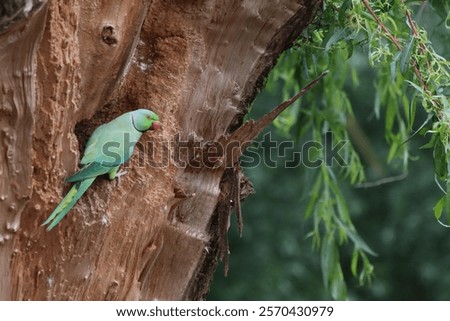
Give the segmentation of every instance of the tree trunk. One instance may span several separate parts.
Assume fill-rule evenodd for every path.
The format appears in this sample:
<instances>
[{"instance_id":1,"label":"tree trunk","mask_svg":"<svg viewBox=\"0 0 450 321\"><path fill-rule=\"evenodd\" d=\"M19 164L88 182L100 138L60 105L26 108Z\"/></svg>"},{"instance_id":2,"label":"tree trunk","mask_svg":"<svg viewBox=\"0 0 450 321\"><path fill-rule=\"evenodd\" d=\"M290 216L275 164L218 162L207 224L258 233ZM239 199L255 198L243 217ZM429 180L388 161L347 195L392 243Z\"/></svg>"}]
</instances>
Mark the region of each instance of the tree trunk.
<instances>
[{"instance_id":1,"label":"tree trunk","mask_svg":"<svg viewBox=\"0 0 450 321\"><path fill-rule=\"evenodd\" d=\"M314 16L320 1L294 0L264 1L240 0L156 0L102 1L98 0L36 1L32 8L27 1L7 1L14 4L0 13L0 180L0 300L145 300L204 299L218 259L227 257L226 233L230 212L246 191L239 188L247 186L237 167L227 168L217 157L209 164L192 162L210 143L217 142L240 126L247 107L282 51L290 46ZM63 179L75 171L86 141L97 126L137 107L149 108L159 114L164 130L144 134L130 161L125 165L127 174L116 181L98 179L61 223L50 233L40 226L68 189Z\"/></svg>"}]
</instances>

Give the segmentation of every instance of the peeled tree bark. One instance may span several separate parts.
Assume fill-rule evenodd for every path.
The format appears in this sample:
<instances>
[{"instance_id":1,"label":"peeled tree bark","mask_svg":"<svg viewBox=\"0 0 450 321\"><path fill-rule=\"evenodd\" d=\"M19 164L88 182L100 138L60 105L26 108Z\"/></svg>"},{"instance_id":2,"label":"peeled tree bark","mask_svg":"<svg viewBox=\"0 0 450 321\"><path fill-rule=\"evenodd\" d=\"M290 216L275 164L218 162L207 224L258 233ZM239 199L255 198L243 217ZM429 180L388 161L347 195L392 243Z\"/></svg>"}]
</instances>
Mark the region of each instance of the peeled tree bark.
<instances>
[{"instance_id":1,"label":"peeled tree bark","mask_svg":"<svg viewBox=\"0 0 450 321\"><path fill-rule=\"evenodd\" d=\"M226 261L228 250L226 235L230 213L251 190L251 186L242 174L233 157L231 164L217 144L235 139L240 143L253 138L248 135L233 135L241 126L246 109L279 56L312 20L321 1L293 0L265 1L241 0L168 1L164 0L119 0L15 1L2 3L0 24L0 300L176 300L204 298L219 258ZM144 134L132 158L125 166L126 173L118 182L98 179L64 220L50 233L40 226L69 188L63 179L75 172L85 143L95 128L125 112L142 107L154 110L160 117L164 130Z\"/></svg>"}]
</instances>

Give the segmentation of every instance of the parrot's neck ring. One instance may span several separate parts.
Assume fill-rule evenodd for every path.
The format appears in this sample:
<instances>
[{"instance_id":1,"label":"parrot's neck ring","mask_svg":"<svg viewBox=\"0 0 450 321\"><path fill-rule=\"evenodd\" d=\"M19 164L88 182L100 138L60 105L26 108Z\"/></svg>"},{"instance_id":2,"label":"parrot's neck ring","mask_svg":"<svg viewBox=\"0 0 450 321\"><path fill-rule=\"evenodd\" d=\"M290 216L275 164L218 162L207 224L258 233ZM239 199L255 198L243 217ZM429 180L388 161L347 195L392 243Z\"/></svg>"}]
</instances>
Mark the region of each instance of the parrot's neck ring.
<instances>
[{"instance_id":1,"label":"parrot's neck ring","mask_svg":"<svg viewBox=\"0 0 450 321\"><path fill-rule=\"evenodd\" d=\"M144 133L147 131L145 130L139 130L136 126L135 124L133 115L131 115L131 119L133 127L139 132Z\"/></svg>"}]
</instances>

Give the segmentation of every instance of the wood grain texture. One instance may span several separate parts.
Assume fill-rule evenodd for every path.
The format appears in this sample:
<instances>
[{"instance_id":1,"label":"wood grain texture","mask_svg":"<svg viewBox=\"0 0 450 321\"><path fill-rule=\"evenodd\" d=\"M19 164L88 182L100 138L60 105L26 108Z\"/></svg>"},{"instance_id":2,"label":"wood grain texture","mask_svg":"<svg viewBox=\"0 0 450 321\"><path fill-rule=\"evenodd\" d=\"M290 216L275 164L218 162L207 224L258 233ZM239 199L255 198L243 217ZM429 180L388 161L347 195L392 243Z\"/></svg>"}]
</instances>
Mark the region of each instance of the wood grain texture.
<instances>
[{"instance_id":1,"label":"wood grain texture","mask_svg":"<svg viewBox=\"0 0 450 321\"><path fill-rule=\"evenodd\" d=\"M35 74L31 78L37 99L29 101L29 115L36 125L24 136L29 142L22 151L27 157L20 174L26 197L16 231L0 249L1 275L9 276L0 282L11 291L1 291L1 299L36 300L145 300L202 299L206 294L212 274L224 249L230 206L221 206L237 196L236 189L225 189L224 181L240 182L226 177L235 171L219 167L203 167L193 170L181 164L188 160L191 147L219 141L242 124L243 115L278 57L312 20L321 1L283 0L271 1L231 0L151 0L115 1L97 0L72 0L64 2L49 0L47 16L40 29L43 34L35 56ZM68 189L63 179L74 172L85 143L95 127L125 112L140 107L150 108L160 115L164 130L143 135L134 155L125 167L128 173L117 182L98 179L59 226L49 233L39 226ZM0 188L13 189L2 175ZM17 215L14 209L10 215L0 211L0 220ZM1 100L2 119L6 104ZM9 163L3 158L0 167Z\"/></svg>"},{"instance_id":2,"label":"wood grain texture","mask_svg":"<svg viewBox=\"0 0 450 321\"><path fill-rule=\"evenodd\" d=\"M12 25L7 32L0 34L0 162L0 247L2 254L0 258L0 299L11 297L12 272L9 265L14 252L12 244L12 240L19 229L20 223L24 210L30 199L32 191L32 173L33 169L32 156L32 133L35 123L36 90L35 86L36 52L41 38L46 16L46 6L42 4L28 10L28 17Z\"/></svg>"}]
</instances>

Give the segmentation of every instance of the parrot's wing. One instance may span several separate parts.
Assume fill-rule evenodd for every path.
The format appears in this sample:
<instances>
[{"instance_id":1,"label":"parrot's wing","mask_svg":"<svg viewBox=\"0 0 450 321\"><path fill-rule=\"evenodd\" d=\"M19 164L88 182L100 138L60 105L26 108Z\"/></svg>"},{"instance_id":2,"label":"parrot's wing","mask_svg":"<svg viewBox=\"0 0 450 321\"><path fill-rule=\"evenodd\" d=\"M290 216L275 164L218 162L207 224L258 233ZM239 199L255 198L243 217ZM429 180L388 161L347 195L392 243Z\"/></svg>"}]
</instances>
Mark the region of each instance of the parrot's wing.
<instances>
[{"instance_id":1,"label":"parrot's wing","mask_svg":"<svg viewBox=\"0 0 450 321\"><path fill-rule=\"evenodd\" d=\"M96 177L93 177L74 184L71 189L60 203L54 210L52 213L42 225L51 224L47 228L48 232L50 230L60 222L71 209L77 201L84 193L91 184L92 184Z\"/></svg>"},{"instance_id":2,"label":"parrot's wing","mask_svg":"<svg viewBox=\"0 0 450 321\"><path fill-rule=\"evenodd\" d=\"M85 166L76 173L65 180L68 182L76 182L91 178L94 178L101 175L105 174L109 172L117 166L118 165L112 164L103 164L99 162L93 162Z\"/></svg>"},{"instance_id":3,"label":"parrot's wing","mask_svg":"<svg viewBox=\"0 0 450 321\"><path fill-rule=\"evenodd\" d=\"M94 133L89 139L84 151L84 155L81 161L81 164L88 164L95 161L98 155L98 151L101 150L101 145L99 148L99 143L98 134L97 136L95 131Z\"/></svg>"},{"instance_id":4,"label":"parrot's wing","mask_svg":"<svg viewBox=\"0 0 450 321\"><path fill-rule=\"evenodd\" d=\"M133 125L130 113L126 113L110 122L98 127L92 134L87 143L84 151L84 155L80 162L82 164L87 164L95 162L103 162L112 163L107 165L112 167L120 165L129 159L136 143L142 135L142 133L136 130Z\"/></svg>"}]
</instances>

